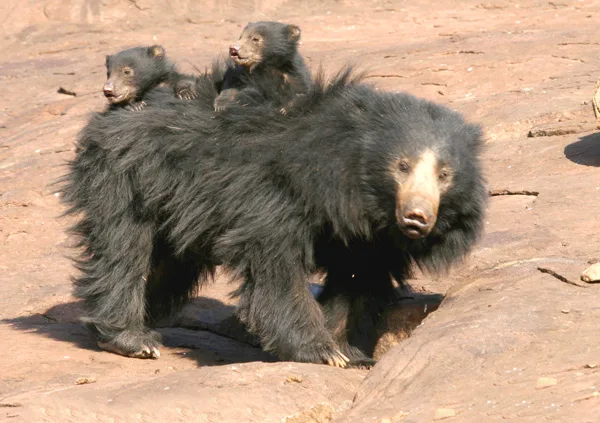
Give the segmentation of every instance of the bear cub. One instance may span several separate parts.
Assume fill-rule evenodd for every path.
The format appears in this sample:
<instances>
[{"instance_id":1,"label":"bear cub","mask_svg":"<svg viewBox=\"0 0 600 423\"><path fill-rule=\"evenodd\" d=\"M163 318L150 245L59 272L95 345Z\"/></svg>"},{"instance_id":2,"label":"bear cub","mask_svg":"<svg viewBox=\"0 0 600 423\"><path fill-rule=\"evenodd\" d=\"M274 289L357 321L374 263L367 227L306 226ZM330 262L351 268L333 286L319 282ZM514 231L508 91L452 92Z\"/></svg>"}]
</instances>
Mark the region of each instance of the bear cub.
<instances>
[{"instance_id":1,"label":"bear cub","mask_svg":"<svg viewBox=\"0 0 600 423\"><path fill-rule=\"evenodd\" d=\"M103 92L111 107L122 107L132 111L139 111L145 106L144 97L149 90L158 86L167 86L173 89L179 99L190 100L197 97L195 77L178 73L174 65L167 59L165 50L160 44L148 47L137 47L125 50L113 55L106 56L107 79L103 87Z\"/></svg>"},{"instance_id":2,"label":"bear cub","mask_svg":"<svg viewBox=\"0 0 600 423\"><path fill-rule=\"evenodd\" d=\"M280 110L285 115L293 105L296 97L307 93L311 85L311 79L309 71L302 57L298 51L298 43L301 33L299 26L269 21L261 21L248 24L243 30L238 41L231 45L229 49L229 55L235 64L226 71L220 93L214 101L214 111L222 111L235 101L237 92L245 87L248 78L264 78L269 84L273 84L287 96L291 97L291 101Z\"/></svg>"}]
</instances>

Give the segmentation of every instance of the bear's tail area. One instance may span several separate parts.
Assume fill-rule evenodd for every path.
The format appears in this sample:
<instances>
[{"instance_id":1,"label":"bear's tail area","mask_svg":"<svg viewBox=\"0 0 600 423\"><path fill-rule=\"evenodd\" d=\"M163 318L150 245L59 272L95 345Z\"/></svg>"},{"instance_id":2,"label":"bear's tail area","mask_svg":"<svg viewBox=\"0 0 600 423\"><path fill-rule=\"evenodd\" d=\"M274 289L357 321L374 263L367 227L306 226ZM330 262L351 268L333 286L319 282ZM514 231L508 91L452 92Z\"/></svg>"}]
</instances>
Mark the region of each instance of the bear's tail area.
<instances>
[{"instance_id":1,"label":"bear's tail area","mask_svg":"<svg viewBox=\"0 0 600 423\"><path fill-rule=\"evenodd\" d=\"M202 69L195 65L192 65L196 73L196 88L198 93L198 97L201 98L201 104L209 104L212 106L213 99L217 97L221 90L227 69L234 66L233 60L223 55L219 55L213 59L211 63Z\"/></svg>"},{"instance_id":2,"label":"bear's tail area","mask_svg":"<svg viewBox=\"0 0 600 423\"><path fill-rule=\"evenodd\" d=\"M227 56L220 54L213 58L213 59L209 66L205 66L203 70L198 66L194 64L191 64L195 72L195 76L199 78L209 78L213 80L222 80L227 69L235 66L234 62Z\"/></svg>"}]
</instances>

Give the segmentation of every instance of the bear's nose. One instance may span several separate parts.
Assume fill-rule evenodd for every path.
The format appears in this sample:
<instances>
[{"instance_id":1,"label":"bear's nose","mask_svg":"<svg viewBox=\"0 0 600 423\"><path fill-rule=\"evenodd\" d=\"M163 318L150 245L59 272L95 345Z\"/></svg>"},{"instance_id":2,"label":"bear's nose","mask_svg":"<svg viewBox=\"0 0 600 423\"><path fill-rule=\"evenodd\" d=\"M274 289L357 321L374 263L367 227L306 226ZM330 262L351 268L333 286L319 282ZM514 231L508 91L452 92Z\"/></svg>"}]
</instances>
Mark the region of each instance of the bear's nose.
<instances>
[{"instance_id":1,"label":"bear's nose","mask_svg":"<svg viewBox=\"0 0 600 423\"><path fill-rule=\"evenodd\" d=\"M114 96L114 87L112 83L107 81L104 85L103 88L104 95L107 97L111 97Z\"/></svg>"},{"instance_id":2,"label":"bear's nose","mask_svg":"<svg viewBox=\"0 0 600 423\"><path fill-rule=\"evenodd\" d=\"M426 213L422 210L418 209L413 209L405 212L403 221L404 220L407 224L411 224L421 226L425 226L428 224L429 218Z\"/></svg>"}]
</instances>

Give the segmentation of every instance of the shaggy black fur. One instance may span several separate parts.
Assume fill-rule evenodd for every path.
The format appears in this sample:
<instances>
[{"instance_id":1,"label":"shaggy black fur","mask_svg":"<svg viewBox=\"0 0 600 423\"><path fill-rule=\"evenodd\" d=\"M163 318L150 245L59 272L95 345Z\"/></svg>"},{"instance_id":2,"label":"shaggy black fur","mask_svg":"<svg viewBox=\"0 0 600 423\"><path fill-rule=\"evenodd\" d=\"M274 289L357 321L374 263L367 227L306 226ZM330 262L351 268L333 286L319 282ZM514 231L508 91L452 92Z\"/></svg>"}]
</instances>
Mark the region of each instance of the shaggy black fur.
<instances>
[{"instance_id":1,"label":"shaggy black fur","mask_svg":"<svg viewBox=\"0 0 600 423\"><path fill-rule=\"evenodd\" d=\"M159 338L148 327L157 318L181 306L220 263L243 281L235 293L239 298L239 316L261 340L263 348L286 360L345 365L344 353L353 362L367 361L374 348L374 325L393 295L392 277L401 283L408 277L412 263L433 271L443 271L467 253L480 233L487 195L480 169L480 128L464 122L460 115L438 105L403 94L377 92L353 79L344 71L333 81L318 80L299 106L302 112L292 118L281 115L264 93L268 87L240 91L245 106L234 104L216 117L212 108L218 76L200 76L197 87L201 98L194 103L179 102L157 89L154 100L136 115L118 109L94 115L79 136L77 154L66 177L64 200L80 218L73 231L80 236L85 255L77 262L82 274L75 281L75 294L86 301L87 321L100 343L108 343L123 354L138 356L140 351L159 347ZM441 197L436 225L426 238L411 239L400 232L396 216L398 183L393 179L393 165L401 157L417 157L426 149L434 151L439 161L454 170L452 184ZM317 302L311 295L307 279L319 268L327 273L326 285Z\"/></svg>"},{"instance_id":2,"label":"shaggy black fur","mask_svg":"<svg viewBox=\"0 0 600 423\"><path fill-rule=\"evenodd\" d=\"M107 79L103 88L104 93L112 108L123 107L133 111L141 110L145 105L145 99L148 91L160 85L171 87L178 98L187 100L196 98L198 94L196 90L196 80L194 76L182 74L177 71L174 64L167 58L165 50L162 46L156 45L147 47L138 47L127 49L115 54L106 56Z\"/></svg>"}]
</instances>

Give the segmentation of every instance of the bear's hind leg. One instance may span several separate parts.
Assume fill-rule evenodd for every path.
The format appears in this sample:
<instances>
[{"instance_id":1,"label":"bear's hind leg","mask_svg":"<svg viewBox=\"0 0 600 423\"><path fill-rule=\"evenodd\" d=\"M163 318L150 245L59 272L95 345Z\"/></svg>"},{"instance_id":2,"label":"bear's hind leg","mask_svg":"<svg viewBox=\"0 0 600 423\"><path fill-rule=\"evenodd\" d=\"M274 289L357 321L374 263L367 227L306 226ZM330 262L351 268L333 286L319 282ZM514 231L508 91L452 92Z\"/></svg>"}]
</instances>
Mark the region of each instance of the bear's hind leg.
<instances>
[{"instance_id":1,"label":"bear's hind leg","mask_svg":"<svg viewBox=\"0 0 600 423\"><path fill-rule=\"evenodd\" d=\"M160 335L146 327L146 303L145 294L147 277L150 271L155 228L152 223L141 223L125 215L111 219L109 225L93 225L85 220L79 223L75 231L85 235L86 256L77 263L82 274L74 280L76 297L84 299L85 315L82 320L95 337L100 348L126 356L140 358L155 358L159 357Z\"/></svg>"},{"instance_id":2,"label":"bear's hind leg","mask_svg":"<svg viewBox=\"0 0 600 423\"><path fill-rule=\"evenodd\" d=\"M189 250L177 255L171 245L162 238L158 238L155 242L152 261L152 269L148 277L146 292L146 301L148 309L147 316L147 323L152 324L163 317L167 317L178 310L193 296L201 282L207 279L210 275L214 274L215 266L210 263L199 253L195 253Z\"/></svg>"},{"instance_id":3,"label":"bear's hind leg","mask_svg":"<svg viewBox=\"0 0 600 423\"><path fill-rule=\"evenodd\" d=\"M369 366L374 364L373 353L378 340L377 325L388 304L396 297L390 275L382 264L377 262L361 261L360 257L348 254L347 260L341 260L335 264L328 267L328 272L323 290L318 297L323 309L328 327L341 349L350 359L350 365L359 366Z\"/></svg>"}]
</instances>

